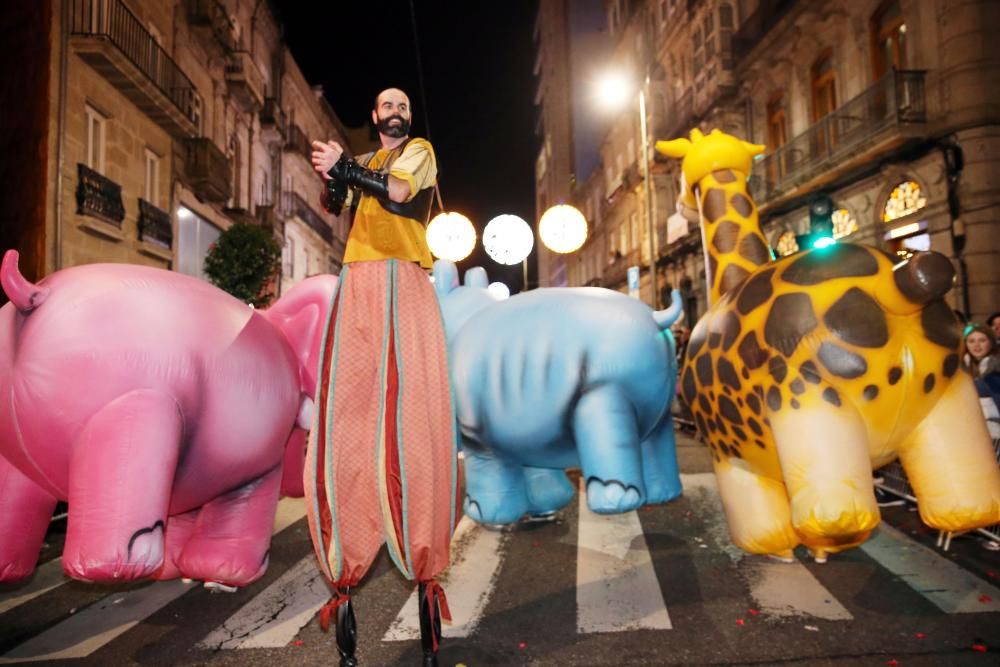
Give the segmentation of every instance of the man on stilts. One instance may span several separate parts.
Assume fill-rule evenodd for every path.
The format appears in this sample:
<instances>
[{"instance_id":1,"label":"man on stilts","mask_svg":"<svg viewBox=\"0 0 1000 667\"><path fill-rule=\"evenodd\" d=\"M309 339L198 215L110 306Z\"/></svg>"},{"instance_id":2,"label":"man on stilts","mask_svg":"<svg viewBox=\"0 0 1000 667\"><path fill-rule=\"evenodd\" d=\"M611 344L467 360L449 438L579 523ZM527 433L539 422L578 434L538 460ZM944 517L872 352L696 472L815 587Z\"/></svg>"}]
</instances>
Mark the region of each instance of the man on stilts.
<instances>
[{"instance_id":1,"label":"man on stilts","mask_svg":"<svg viewBox=\"0 0 1000 667\"><path fill-rule=\"evenodd\" d=\"M372 117L380 135L381 149L354 160L335 142L313 142L312 163L328 182L323 205L336 214L347 204L354 212L342 273L323 339L315 419L307 451L305 482L309 526L320 566L336 592L320 614L325 629L334 614L342 667L355 665L356 626L349 592L365 575L384 541L397 568L409 579L418 580L424 665L435 665L441 617L449 618L444 592L434 579L447 565L455 516L457 472L455 420L452 407L444 332L439 306L425 270L433 265L424 234L438 171L430 142L409 136L411 109L407 95L394 87L379 93Z\"/></svg>"}]
</instances>

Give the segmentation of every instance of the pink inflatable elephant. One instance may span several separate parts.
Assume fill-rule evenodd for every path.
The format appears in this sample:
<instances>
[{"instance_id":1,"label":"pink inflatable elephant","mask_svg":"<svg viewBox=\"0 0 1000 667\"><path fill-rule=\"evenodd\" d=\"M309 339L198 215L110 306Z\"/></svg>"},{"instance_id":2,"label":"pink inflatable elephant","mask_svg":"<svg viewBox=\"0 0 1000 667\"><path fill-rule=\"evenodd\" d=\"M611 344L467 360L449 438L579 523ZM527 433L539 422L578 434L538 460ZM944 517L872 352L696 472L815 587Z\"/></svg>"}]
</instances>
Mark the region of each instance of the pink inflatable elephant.
<instances>
[{"instance_id":1,"label":"pink inflatable elephant","mask_svg":"<svg viewBox=\"0 0 1000 667\"><path fill-rule=\"evenodd\" d=\"M205 282L173 272L123 264L88 265L59 271L34 285L18 274L16 252L8 251L0 268L0 281L11 302L0 309L0 582L16 581L31 575L57 499L69 502L68 527L62 563L68 576L89 581L125 581L148 577L185 577L240 587L260 577L267 568L271 529L282 484L283 458L294 464L283 490L300 493L304 432L297 424L308 426L316 383L317 353L337 277L321 276L304 281L266 311L257 311Z\"/></svg>"}]
</instances>

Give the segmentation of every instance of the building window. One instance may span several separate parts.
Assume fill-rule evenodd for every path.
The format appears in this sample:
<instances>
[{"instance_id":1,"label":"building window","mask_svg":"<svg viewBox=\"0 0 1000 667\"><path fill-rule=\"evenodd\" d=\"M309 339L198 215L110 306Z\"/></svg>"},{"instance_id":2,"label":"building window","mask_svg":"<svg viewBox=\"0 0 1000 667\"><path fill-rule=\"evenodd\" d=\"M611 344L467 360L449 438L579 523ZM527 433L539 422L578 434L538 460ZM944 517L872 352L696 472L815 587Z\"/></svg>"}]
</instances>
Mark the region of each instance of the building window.
<instances>
[{"instance_id":1,"label":"building window","mask_svg":"<svg viewBox=\"0 0 1000 667\"><path fill-rule=\"evenodd\" d=\"M871 29L873 48L873 61L874 77L877 81L892 68L901 69L906 69L906 39L907 27L900 6L899 0L892 0L883 4L873 16L871 22Z\"/></svg>"},{"instance_id":2,"label":"building window","mask_svg":"<svg viewBox=\"0 0 1000 667\"><path fill-rule=\"evenodd\" d=\"M221 234L221 230L211 223L182 205L177 211L177 226L178 230L177 247L177 253L178 259L177 270L181 273L199 278L206 279L203 271L205 258L210 250Z\"/></svg>"},{"instance_id":3,"label":"building window","mask_svg":"<svg viewBox=\"0 0 1000 667\"><path fill-rule=\"evenodd\" d=\"M106 117L89 105L85 105L86 125L86 152L84 162L86 166L102 174L105 172L105 153Z\"/></svg>"},{"instance_id":4,"label":"building window","mask_svg":"<svg viewBox=\"0 0 1000 667\"><path fill-rule=\"evenodd\" d=\"M230 179L232 184L232 196L230 208L242 208L241 174L242 168L241 143L238 137L234 134L230 139L229 152L231 167Z\"/></svg>"},{"instance_id":5,"label":"building window","mask_svg":"<svg viewBox=\"0 0 1000 667\"><path fill-rule=\"evenodd\" d=\"M799 248L794 231L789 230L781 234L778 239L776 245L776 250L780 256L786 256L798 252Z\"/></svg>"},{"instance_id":6,"label":"building window","mask_svg":"<svg viewBox=\"0 0 1000 667\"><path fill-rule=\"evenodd\" d=\"M888 223L900 218L911 214L925 207L927 203L926 199L919 184L914 181L903 181L893 188L883 208L882 218L883 222Z\"/></svg>"},{"instance_id":7,"label":"building window","mask_svg":"<svg viewBox=\"0 0 1000 667\"><path fill-rule=\"evenodd\" d=\"M703 19L703 24L704 58L706 64L715 54L714 16L711 11L707 11Z\"/></svg>"},{"instance_id":8,"label":"building window","mask_svg":"<svg viewBox=\"0 0 1000 667\"><path fill-rule=\"evenodd\" d=\"M148 148L145 151L145 158L144 199L154 206L161 207L159 201L160 157Z\"/></svg>"},{"instance_id":9,"label":"building window","mask_svg":"<svg viewBox=\"0 0 1000 667\"><path fill-rule=\"evenodd\" d=\"M786 120L782 94L778 91L767 104L767 139L769 151L773 153L783 146L787 141ZM767 161L767 176L771 183L777 183L785 174L784 156Z\"/></svg>"},{"instance_id":10,"label":"building window","mask_svg":"<svg viewBox=\"0 0 1000 667\"><path fill-rule=\"evenodd\" d=\"M817 121L830 113L836 108L835 75L831 59L830 53L826 52L815 61L811 69L813 112L813 122Z\"/></svg>"},{"instance_id":11,"label":"building window","mask_svg":"<svg viewBox=\"0 0 1000 667\"><path fill-rule=\"evenodd\" d=\"M835 211L832 216L833 230L833 235L834 239L846 238L860 229L855 219L846 208L842 208Z\"/></svg>"},{"instance_id":12,"label":"building window","mask_svg":"<svg viewBox=\"0 0 1000 667\"><path fill-rule=\"evenodd\" d=\"M291 236L287 236L284 244L282 255L282 275L291 280L294 280L295 262L295 240Z\"/></svg>"},{"instance_id":13,"label":"building window","mask_svg":"<svg viewBox=\"0 0 1000 667\"><path fill-rule=\"evenodd\" d=\"M727 4L721 4L719 8L719 21L720 29L727 30L733 29L733 10L731 5Z\"/></svg>"}]
</instances>

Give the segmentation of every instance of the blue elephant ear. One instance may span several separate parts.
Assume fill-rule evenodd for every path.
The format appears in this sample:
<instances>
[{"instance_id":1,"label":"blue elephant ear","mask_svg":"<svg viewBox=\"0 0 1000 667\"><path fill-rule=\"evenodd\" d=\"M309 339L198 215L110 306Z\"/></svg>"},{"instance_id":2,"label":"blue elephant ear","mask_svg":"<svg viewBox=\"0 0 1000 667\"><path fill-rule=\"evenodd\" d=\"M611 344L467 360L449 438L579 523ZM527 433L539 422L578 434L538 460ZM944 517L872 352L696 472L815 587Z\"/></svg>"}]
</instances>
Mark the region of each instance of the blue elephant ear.
<instances>
[{"instance_id":1,"label":"blue elephant ear","mask_svg":"<svg viewBox=\"0 0 1000 667\"><path fill-rule=\"evenodd\" d=\"M443 259L438 259L433 266L433 273L435 290L439 297L447 295L459 285L457 266L453 262Z\"/></svg>"},{"instance_id":2,"label":"blue elephant ear","mask_svg":"<svg viewBox=\"0 0 1000 667\"><path fill-rule=\"evenodd\" d=\"M486 289L488 286L488 277L485 269L481 267L474 267L465 272L464 278L464 286Z\"/></svg>"}]
</instances>

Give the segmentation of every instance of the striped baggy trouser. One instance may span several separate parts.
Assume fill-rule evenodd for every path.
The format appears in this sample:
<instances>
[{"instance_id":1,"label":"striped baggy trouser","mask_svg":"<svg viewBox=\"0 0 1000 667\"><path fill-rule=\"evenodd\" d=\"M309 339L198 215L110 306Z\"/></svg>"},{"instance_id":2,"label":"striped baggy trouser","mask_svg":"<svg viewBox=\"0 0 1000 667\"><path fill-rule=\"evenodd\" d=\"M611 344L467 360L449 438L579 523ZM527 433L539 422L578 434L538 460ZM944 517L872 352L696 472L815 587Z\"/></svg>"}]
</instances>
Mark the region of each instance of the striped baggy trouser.
<instances>
[{"instance_id":1,"label":"striped baggy trouser","mask_svg":"<svg viewBox=\"0 0 1000 667\"><path fill-rule=\"evenodd\" d=\"M394 260L352 263L343 268L323 338L315 418L307 450L305 484L309 527L321 569L338 590L359 583L385 541L393 562L407 578L430 582L448 565L450 541L455 521L457 470L457 440L448 371L446 343L439 305L427 275L416 264Z\"/></svg>"}]
</instances>

